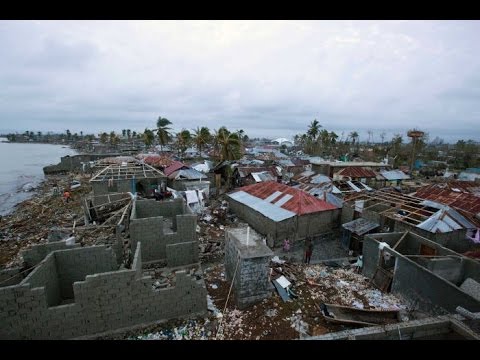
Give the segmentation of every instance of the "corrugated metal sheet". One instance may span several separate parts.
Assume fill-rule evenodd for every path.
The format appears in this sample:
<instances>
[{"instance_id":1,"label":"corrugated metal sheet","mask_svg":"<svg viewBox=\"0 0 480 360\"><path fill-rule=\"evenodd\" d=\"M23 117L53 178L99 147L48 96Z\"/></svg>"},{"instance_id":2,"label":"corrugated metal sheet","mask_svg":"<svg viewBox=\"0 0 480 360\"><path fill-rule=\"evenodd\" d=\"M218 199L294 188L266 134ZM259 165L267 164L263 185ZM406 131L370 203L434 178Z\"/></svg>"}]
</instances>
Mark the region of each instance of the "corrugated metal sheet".
<instances>
[{"instance_id":1,"label":"corrugated metal sheet","mask_svg":"<svg viewBox=\"0 0 480 360\"><path fill-rule=\"evenodd\" d=\"M293 212L299 215L323 211L334 210L336 207L305 192L277 182L270 181L251 185L240 188L239 191L243 191L263 200L269 198L274 192L280 192L283 194L288 194L293 195L291 199L281 206L282 208Z\"/></svg>"},{"instance_id":2,"label":"corrugated metal sheet","mask_svg":"<svg viewBox=\"0 0 480 360\"><path fill-rule=\"evenodd\" d=\"M415 195L420 198L437 202L458 209L468 212L474 215L480 212L480 197L474 195L469 193L462 192L458 192L446 187L444 188L440 187L439 184L435 184L418 189Z\"/></svg>"},{"instance_id":3,"label":"corrugated metal sheet","mask_svg":"<svg viewBox=\"0 0 480 360\"><path fill-rule=\"evenodd\" d=\"M177 161L175 161L172 163L167 167L164 170L165 175L168 176L172 174L174 172L180 169L186 165L181 162Z\"/></svg>"},{"instance_id":4,"label":"corrugated metal sheet","mask_svg":"<svg viewBox=\"0 0 480 360\"><path fill-rule=\"evenodd\" d=\"M357 219L352 221L344 224L341 226L345 229L360 236L365 234L371 230L372 230L380 226L379 224L363 218L359 218Z\"/></svg>"},{"instance_id":5,"label":"corrugated metal sheet","mask_svg":"<svg viewBox=\"0 0 480 360\"><path fill-rule=\"evenodd\" d=\"M390 181L401 180L406 180L411 178L400 170L393 170L389 171L383 170L384 171L380 171L380 173L386 180Z\"/></svg>"},{"instance_id":6,"label":"corrugated metal sheet","mask_svg":"<svg viewBox=\"0 0 480 360\"><path fill-rule=\"evenodd\" d=\"M360 178L375 178L376 176L375 172L369 169L361 167L357 167L354 166L350 167L346 167L335 174L343 176L345 177Z\"/></svg>"},{"instance_id":7,"label":"corrugated metal sheet","mask_svg":"<svg viewBox=\"0 0 480 360\"><path fill-rule=\"evenodd\" d=\"M270 202L270 203L274 201L274 199L275 199L281 195L282 195L282 192L278 191L275 191L275 192L266 198L265 201Z\"/></svg>"},{"instance_id":8,"label":"corrugated metal sheet","mask_svg":"<svg viewBox=\"0 0 480 360\"><path fill-rule=\"evenodd\" d=\"M329 177L322 174L318 174L316 175L311 177L310 179L310 183L316 184L325 183L331 183L332 181Z\"/></svg>"},{"instance_id":9,"label":"corrugated metal sheet","mask_svg":"<svg viewBox=\"0 0 480 360\"><path fill-rule=\"evenodd\" d=\"M308 191L308 193L320 199L324 200L338 208L342 208L343 206L343 200L341 199L329 192L325 192L324 190L318 188L314 188Z\"/></svg>"},{"instance_id":10,"label":"corrugated metal sheet","mask_svg":"<svg viewBox=\"0 0 480 360\"><path fill-rule=\"evenodd\" d=\"M354 184L350 181L347 181L347 183L353 190L357 192L360 192L363 191Z\"/></svg>"},{"instance_id":11,"label":"corrugated metal sheet","mask_svg":"<svg viewBox=\"0 0 480 360\"><path fill-rule=\"evenodd\" d=\"M292 198L293 198L293 196L289 194L285 194L285 195L275 202L274 205L278 206L282 206L284 204Z\"/></svg>"},{"instance_id":12,"label":"corrugated metal sheet","mask_svg":"<svg viewBox=\"0 0 480 360\"><path fill-rule=\"evenodd\" d=\"M244 191L239 191L227 195L231 198L249 207L265 216L270 219L274 221L282 221L295 216L296 214L293 212L274 205L264 200L250 194Z\"/></svg>"},{"instance_id":13,"label":"corrugated metal sheet","mask_svg":"<svg viewBox=\"0 0 480 360\"><path fill-rule=\"evenodd\" d=\"M182 179L193 180L207 179L207 176L200 172L194 169L189 168L187 169L183 169L176 171L172 173L168 177L168 178L178 180Z\"/></svg>"}]
</instances>

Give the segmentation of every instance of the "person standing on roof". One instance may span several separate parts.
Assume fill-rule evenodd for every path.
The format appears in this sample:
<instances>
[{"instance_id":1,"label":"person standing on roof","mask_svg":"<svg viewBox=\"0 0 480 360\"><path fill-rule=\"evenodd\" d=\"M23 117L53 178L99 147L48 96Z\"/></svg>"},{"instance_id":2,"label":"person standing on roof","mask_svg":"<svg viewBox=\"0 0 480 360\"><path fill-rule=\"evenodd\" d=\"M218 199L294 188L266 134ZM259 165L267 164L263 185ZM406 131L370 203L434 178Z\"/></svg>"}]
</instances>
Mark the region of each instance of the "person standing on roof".
<instances>
[{"instance_id":1,"label":"person standing on roof","mask_svg":"<svg viewBox=\"0 0 480 360\"><path fill-rule=\"evenodd\" d=\"M312 239L308 236L307 235L305 242L305 263L310 264L311 256L313 252L313 243Z\"/></svg>"}]
</instances>

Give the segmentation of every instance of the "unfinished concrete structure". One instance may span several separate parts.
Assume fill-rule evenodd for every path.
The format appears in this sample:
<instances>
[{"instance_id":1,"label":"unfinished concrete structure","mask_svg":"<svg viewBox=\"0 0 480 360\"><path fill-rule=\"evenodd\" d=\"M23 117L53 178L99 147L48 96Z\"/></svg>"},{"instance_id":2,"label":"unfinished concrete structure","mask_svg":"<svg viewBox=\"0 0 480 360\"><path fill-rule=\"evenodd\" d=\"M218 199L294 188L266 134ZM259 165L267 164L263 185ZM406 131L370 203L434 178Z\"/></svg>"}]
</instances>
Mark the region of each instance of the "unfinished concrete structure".
<instances>
[{"instance_id":1,"label":"unfinished concrete structure","mask_svg":"<svg viewBox=\"0 0 480 360\"><path fill-rule=\"evenodd\" d=\"M28 276L16 284L0 287L0 339L63 339L74 338L142 325L154 323L160 320L205 313L206 309L206 290L203 279L197 280L183 271L176 272L175 286L163 289L154 289L154 279L142 275L142 243L137 244L131 268L120 270L113 250L102 246L88 247L56 251L49 253Z\"/></svg>"},{"instance_id":2,"label":"unfinished concrete structure","mask_svg":"<svg viewBox=\"0 0 480 360\"><path fill-rule=\"evenodd\" d=\"M155 262L166 261L167 267L176 267L194 263L198 263L198 241L196 231L196 226L197 216L185 205L185 201L181 198L171 200L158 201L152 200L136 200L133 205L130 220L130 236L132 251L134 252L138 243L141 242L143 247L142 259L146 262Z\"/></svg>"},{"instance_id":3,"label":"unfinished concrete structure","mask_svg":"<svg viewBox=\"0 0 480 360\"><path fill-rule=\"evenodd\" d=\"M76 171L81 171L83 167L83 164L87 163L108 157L116 156L121 154L83 154L79 155L68 156L61 157L60 163L53 165L46 166L42 169L45 175L58 174L66 173Z\"/></svg>"},{"instance_id":4,"label":"unfinished concrete structure","mask_svg":"<svg viewBox=\"0 0 480 360\"><path fill-rule=\"evenodd\" d=\"M228 200L232 211L247 222L256 230L267 237L267 244L271 247L280 247L285 239L288 238L294 242L302 241L307 236L320 238L338 225L340 209L305 192L277 182L269 181L243 187L228 195Z\"/></svg>"},{"instance_id":5,"label":"unfinished concrete structure","mask_svg":"<svg viewBox=\"0 0 480 360\"><path fill-rule=\"evenodd\" d=\"M263 242L260 236L247 228L228 230L225 235L225 261L226 277L227 281L233 282L233 291L237 307L241 309L245 308L271 295L273 288L269 278L269 264L272 257L273 253Z\"/></svg>"},{"instance_id":6,"label":"unfinished concrete structure","mask_svg":"<svg viewBox=\"0 0 480 360\"><path fill-rule=\"evenodd\" d=\"M397 232L410 231L434 241L441 245L461 253L477 247L475 243L467 237L477 226L453 208L432 201L401 194L395 191L379 190L377 191L357 193L347 198L342 209L342 224L360 217L379 224L382 231L387 232L395 231Z\"/></svg>"},{"instance_id":7,"label":"unfinished concrete structure","mask_svg":"<svg viewBox=\"0 0 480 360\"><path fill-rule=\"evenodd\" d=\"M363 249L363 273L366 277L371 278L374 284L382 290L398 294L409 301L421 310L437 313L454 312L458 305L472 312L478 312L480 308L480 264L476 261L463 256L432 241L410 232L402 233L381 233L367 235L364 240Z\"/></svg>"},{"instance_id":8,"label":"unfinished concrete structure","mask_svg":"<svg viewBox=\"0 0 480 360\"><path fill-rule=\"evenodd\" d=\"M166 184L167 180L166 176L160 171L146 164L126 164L125 166L117 164L112 164L101 170L90 179L90 183L92 186L94 196L109 194L130 192L133 193L138 192L145 196L149 197L153 196L154 188Z\"/></svg>"}]
</instances>

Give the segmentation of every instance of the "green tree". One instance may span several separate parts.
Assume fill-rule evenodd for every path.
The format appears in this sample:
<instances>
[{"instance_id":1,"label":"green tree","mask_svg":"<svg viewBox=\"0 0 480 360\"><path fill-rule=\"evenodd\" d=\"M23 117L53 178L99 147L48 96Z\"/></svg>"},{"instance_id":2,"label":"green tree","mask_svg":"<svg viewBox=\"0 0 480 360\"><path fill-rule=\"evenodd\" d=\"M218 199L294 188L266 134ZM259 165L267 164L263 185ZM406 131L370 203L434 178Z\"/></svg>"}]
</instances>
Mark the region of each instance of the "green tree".
<instances>
[{"instance_id":1,"label":"green tree","mask_svg":"<svg viewBox=\"0 0 480 360\"><path fill-rule=\"evenodd\" d=\"M163 150L163 146L168 143L171 137L169 130L170 132L171 128L167 126L172 124L172 122L171 121L165 118L159 117L157 120L157 134L161 148L161 150Z\"/></svg>"},{"instance_id":2,"label":"green tree","mask_svg":"<svg viewBox=\"0 0 480 360\"><path fill-rule=\"evenodd\" d=\"M186 129L182 129L176 136L176 144L182 158L184 157L184 154L190 144L192 139L191 136L190 131Z\"/></svg>"},{"instance_id":3,"label":"green tree","mask_svg":"<svg viewBox=\"0 0 480 360\"><path fill-rule=\"evenodd\" d=\"M100 136L100 143L105 144L108 142L108 134L105 132L103 132Z\"/></svg>"},{"instance_id":4,"label":"green tree","mask_svg":"<svg viewBox=\"0 0 480 360\"><path fill-rule=\"evenodd\" d=\"M120 139L119 138L115 133L116 132L112 131L111 132L109 136L109 141L112 146L116 146L119 142Z\"/></svg>"},{"instance_id":5,"label":"green tree","mask_svg":"<svg viewBox=\"0 0 480 360\"><path fill-rule=\"evenodd\" d=\"M319 133L321 127L322 127L316 119L312 121L307 132L307 134L311 139L311 140L315 141Z\"/></svg>"},{"instance_id":6,"label":"green tree","mask_svg":"<svg viewBox=\"0 0 480 360\"><path fill-rule=\"evenodd\" d=\"M239 159L241 155L240 148L240 141L237 133L232 133L223 125L218 131L215 131L214 140L214 147L219 157L219 161L230 160L234 160Z\"/></svg>"},{"instance_id":7,"label":"green tree","mask_svg":"<svg viewBox=\"0 0 480 360\"><path fill-rule=\"evenodd\" d=\"M70 131L70 130L67 129L66 132L67 140L71 140L72 135Z\"/></svg>"},{"instance_id":8,"label":"green tree","mask_svg":"<svg viewBox=\"0 0 480 360\"><path fill-rule=\"evenodd\" d=\"M146 128L143 134L143 140L144 142L147 147L152 145L154 140L155 136L152 130L150 130L147 128Z\"/></svg>"},{"instance_id":9,"label":"green tree","mask_svg":"<svg viewBox=\"0 0 480 360\"><path fill-rule=\"evenodd\" d=\"M128 128L126 132L128 140L130 140L131 136L131 130L129 129Z\"/></svg>"},{"instance_id":10,"label":"green tree","mask_svg":"<svg viewBox=\"0 0 480 360\"><path fill-rule=\"evenodd\" d=\"M132 133L132 138L135 138L133 139L137 138L137 133L138 132L134 131Z\"/></svg>"},{"instance_id":11,"label":"green tree","mask_svg":"<svg viewBox=\"0 0 480 360\"><path fill-rule=\"evenodd\" d=\"M193 130L194 135L193 136L193 141L200 154L202 153L203 148L211 142L211 137L212 137L208 128L209 127L197 127L197 129Z\"/></svg>"},{"instance_id":12,"label":"green tree","mask_svg":"<svg viewBox=\"0 0 480 360\"><path fill-rule=\"evenodd\" d=\"M350 133L349 136L352 140L352 145L354 146L356 144L359 137L359 134L355 131L354 131Z\"/></svg>"}]
</instances>

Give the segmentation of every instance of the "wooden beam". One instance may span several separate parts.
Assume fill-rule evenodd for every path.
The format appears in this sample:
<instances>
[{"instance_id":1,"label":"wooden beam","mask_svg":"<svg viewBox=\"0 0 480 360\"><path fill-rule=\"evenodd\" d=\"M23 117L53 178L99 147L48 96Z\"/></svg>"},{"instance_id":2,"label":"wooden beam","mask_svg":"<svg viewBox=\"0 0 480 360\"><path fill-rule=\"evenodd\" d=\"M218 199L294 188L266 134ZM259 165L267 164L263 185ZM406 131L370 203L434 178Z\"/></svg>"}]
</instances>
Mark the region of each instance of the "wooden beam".
<instances>
[{"instance_id":1,"label":"wooden beam","mask_svg":"<svg viewBox=\"0 0 480 360\"><path fill-rule=\"evenodd\" d=\"M407 235L408 233L409 235L409 231L406 231L401 237L395 244L392 249L395 250L397 247Z\"/></svg>"}]
</instances>

